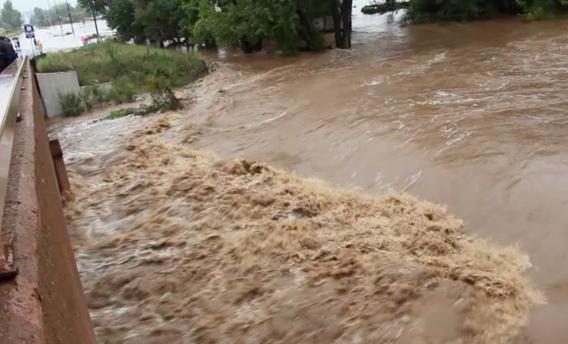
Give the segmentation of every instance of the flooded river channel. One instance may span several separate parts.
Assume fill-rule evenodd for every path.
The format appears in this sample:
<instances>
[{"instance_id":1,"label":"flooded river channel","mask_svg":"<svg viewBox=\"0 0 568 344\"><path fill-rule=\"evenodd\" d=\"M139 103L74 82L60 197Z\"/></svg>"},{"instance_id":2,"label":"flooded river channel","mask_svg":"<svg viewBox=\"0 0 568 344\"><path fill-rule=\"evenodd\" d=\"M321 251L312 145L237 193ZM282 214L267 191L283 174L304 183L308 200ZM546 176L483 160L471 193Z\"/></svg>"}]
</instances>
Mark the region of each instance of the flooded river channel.
<instances>
[{"instance_id":1,"label":"flooded river channel","mask_svg":"<svg viewBox=\"0 0 568 344\"><path fill-rule=\"evenodd\" d=\"M402 14L363 16L357 7L354 11L354 45L351 51L334 50L319 54L302 54L296 57L282 57L264 53L245 56L229 52L211 58L218 61L217 70L186 93L196 100L176 116L176 125L164 136L173 144L191 144L192 149L214 152L223 158L251 158L303 176L318 178L344 187L354 187L369 195L381 195L391 192L404 192L447 206L450 212L463 219L467 233L505 245L517 245L530 256L533 267L528 274L546 296L548 302L532 310L522 343L553 344L568 341L568 270L565 265L568 257L568 20L526 23L513 19L460 24L401 26L397 22ZM77 136L74 149L73 130L59 132L71 167L83 152L77 151L80 141L91 142ZM98 122L112 131L119 129L114 124ZM124 220L116 220L114 226L124 225Z\"/></svg>"},{"instance_id":2,"label":"flooded river channel","mask_svg":"<svg viewBox=\"0 0 568 344\"><path fill-rule=\"evenodd\" d=\"M205 102L196 104L194 116L202 116L206 129L198 145L226 156L248 156L309 176L313 176L342 185L355 186L367 193L382 193L392 188L448 205L450 211L464 219L469 232L506 244L516 243L529 254L534 265L532 276L546 294L549 304L533 311L527 333L535 343L558 343L559 338L568 339L568 270L564 264L568 260L568 22L563 20L527 24L515 19L462 24L399 26L388 16L363 16L357 13L354 22L354 47L352 51L332 51L325 54L276 59L263 56L235 56L225 58L230 64L211 85L210 93L223 89L215 98L203 92Z\"/></svg>"}]
</instances>

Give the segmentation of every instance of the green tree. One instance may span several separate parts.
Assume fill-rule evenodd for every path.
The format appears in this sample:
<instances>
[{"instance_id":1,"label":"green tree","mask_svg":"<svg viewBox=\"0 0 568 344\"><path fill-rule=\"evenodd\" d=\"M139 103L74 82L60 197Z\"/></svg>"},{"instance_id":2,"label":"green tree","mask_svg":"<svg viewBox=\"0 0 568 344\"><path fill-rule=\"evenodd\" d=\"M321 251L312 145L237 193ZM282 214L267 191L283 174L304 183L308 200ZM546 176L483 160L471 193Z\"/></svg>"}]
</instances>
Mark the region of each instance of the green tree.
<instances>
[{"instance_id":1,"label":"green tree","mask_svg":"<svg viewBox=\"0 0 568 344\"><path fill-rule=\"evenodd\" d=\"M36 6L33 10L32 15L30 19L30 23L36 26L47 26L50 24L49 15L48 11L45 10L37 7Z\"/></svg>"},{"instance_id":2,"label":"green tree","mask_svg":"<svg viewBox=\"0 0 568 344\"><path fill-rule=\"evenodd\" d=\"M135 16L135 10L133 2L129 0L114 0L109 5L108 9L104 10L105 15L104 15L109 27L116 31L119 37L120 38L125 41L132 39L138 42L143 42L145 37L144 31L144 27L137 22Z\"/></svg>"},{"instance_id":3,"label":"green tree","mask_svg":"<svg viewBox=\"0 0 568 344\"><path fill-rule=\"evenodd\" d=\"M135 19L138 26L143 27L145 36L163 46L165 41L172 41L179 43L184 36L184 31L182 23L184 20L184 12L182 8L183 4L181 0L135 0L134 4L135 8Z\"/></svg>"},{"instance_id":4,"label":"green tree","mask_svg":"<svg viewBox=\"0 0 568 344\"><path fill-rule=\"evenodd\" d=\"M554 15L559 11L565 9L568 5L568 0L410 0L410 5L408 15L412 22L455 20L470 20L488 18L501 14L508 14L512 15L519 14L525 15L528 19L538 19Z\"/></svg>"},{"instance_id":5,"label":"green tree","mask_svg":"<svg viewBox=\"0 0 568 344\"><path fill-rule=\"evenodd\" d=\"M167 42L172 42L181 43L186 36L186 31L184 23L186 19L183 0L79 0L79 3L86 8L92 8L103 14L109 26L116 31L119 37L124 40L128 40L133 39L138 42L143 42L146 38L162 46Z\"/></svg>"},{"instance_id":6,"label":"green tree","mask_svg":"<svg viewBox=\"0 0 568 344\"><path fill-rule=\"evenodd\" d=\"M114 0L78 0L78 2L79 6L86 10L90 11L92 10L99 13L103 13L103 15L106 11L111 5Z\"/></svg>"},{"instance_id":7,"label":"green tree","mask_svg":"<svg viewBox=\"0 0 568 344\"><path fill-rule=\"evenodd\" d=\"M3 7L0 13L0 25L4 27L9 30L13 30L14 31L20 29L22 22L22 17L20 12L13 8L13 3L9 0L3 3Z\"/></svg>"},{"instance_id":8,"label":"green tree","mask_svg":"<svg viewBox=\"0 0 568 344\"><path fill-rule=\"evenodd\" d=\"M166 42L179 44L183 43L202 44L213 47L217 44L240 46L245 53L261 50L265 41L273 42L285 53L295 53L299 45L303 43L308 50L319 50L324 47L322 34L313 25L314 18L331 15L333 8L338 15L334 16L339 47L350 47L351 0L342 1L336 0L249 0L78 0L82 7L93 8L103 14L109 25L124 40L134 39L139 42L148 39L163 46Z\"/></svg>"},{"instance_id":9,"label":"green tree","mask_svg":"<svg viewBox=\"0 0 568 344\"><path fill-rule=\"evenodd\" d=\"M199 43L207 43L212 37L218 44L239 46L245 52L251 52L261 50L265 40L273 41L283 53L295 53L300 40L304 41L309 49L316 50L323 48L323 41L321 35L313 26L314 15L326 15L315 9L327 8L323 6L330 0L286 0L282 1L262 0L188 0L193 9L197 8L198 18L190 29L191 37Z\"/></svg>"},{"instance_id":10,"label":"green tree","mask_svg":"<svg viewBox=\"0 0 568 344\"><path fill-rule=\"evenodd\" d=\"M568 5L568 0L517 0L518 4L521 6L526 17L530 19L540 19L552 16L556 14L559 11L566 8Z\"/></svg>"}]
</instances>

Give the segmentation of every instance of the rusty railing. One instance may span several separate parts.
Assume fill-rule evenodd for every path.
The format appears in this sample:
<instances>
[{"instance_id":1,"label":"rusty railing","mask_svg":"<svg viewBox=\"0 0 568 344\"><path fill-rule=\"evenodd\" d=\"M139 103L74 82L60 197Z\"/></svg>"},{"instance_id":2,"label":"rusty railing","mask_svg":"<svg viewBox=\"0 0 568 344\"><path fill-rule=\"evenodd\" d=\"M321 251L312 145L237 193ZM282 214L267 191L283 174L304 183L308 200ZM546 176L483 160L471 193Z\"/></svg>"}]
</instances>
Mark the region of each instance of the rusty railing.
<instances>
[{"instance_id":1,"label":"rusty railing","mask_svg":"<svg viewBox=\"0 0 568 344\"><path fill-rule=\"evenodd\" d=\"M6 279L12 278L17 272L13 262L13 254L11 248L11 238L7 237L3 229L4 210L5 206L9 173L10 169L16 122L18 121L19 114L20 94L24 67L26 64L25 58L15 61L3 71L0 74L0 281Z\"/></svg>"}]
</instances>

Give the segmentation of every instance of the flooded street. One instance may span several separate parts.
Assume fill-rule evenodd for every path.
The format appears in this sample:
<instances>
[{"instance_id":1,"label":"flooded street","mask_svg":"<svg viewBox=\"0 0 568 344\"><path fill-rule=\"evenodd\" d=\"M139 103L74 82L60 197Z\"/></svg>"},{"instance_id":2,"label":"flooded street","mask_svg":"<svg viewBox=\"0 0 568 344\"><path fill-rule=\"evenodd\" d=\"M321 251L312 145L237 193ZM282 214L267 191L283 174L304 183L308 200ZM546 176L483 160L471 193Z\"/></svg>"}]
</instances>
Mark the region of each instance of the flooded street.
<instances>
[{"instance_id":1,"label":"flooded street","mask_svg":"<svg viewBox=\"0 0 568 344\"><path fill-rule=\"evenodd\" d=\"M69 23L41 28L35 28L35 35L36 39L40 40L43 45L42 52L46 53L58 51L63 51L81 47L83 44L81 40L82 36L96 35L97 29L93 20L88 19L83 22L74 22L72 27ZM33 40L29 39L28 40L22 32L19 37L22 53L31 56L41 53L33 44ZM99 33L103 38L112 35L112 31L104 20L97 18L97 24Z\"/></svg>"},{"instance_id":2,"label":"flooded street","mask_svg":"<svg viewBox=\"0 0 568 344\"><path fill-rule=\"evenodd\" d=\"M528 274L546 296L548 303L534 309L518 343L553 344L568 338L566 315L568 311L568 271L563 264L568 258L568 184L566 177L568 170L568 20L526 23L513 19L462 24L399 26L399 15L364 16L355 8L353 50L283 57L263 53L247 56L225 52L219 57L216 71L182 93L196 100L164 124L164 137L169 144L215 153L222 158L244 158L262 161L281 169L346 187L355 187L367 195L381 195L400 191L447 206L451 213L464 220L466 233L506 245L517 245L529 256L534 267ZM104 186L84 194L95 210L73 208L74 227L89 226L96 229L100 219L107 217L107 230L150 226L139 213L134 220L120 217L132 215L132 207L145 209L152 223L171 227L172 240L159 258L174 264L173 257L182 254L176 240L184 238L182 214L195 214L202 210L224 220L222 201L205 197L206 190L197 192L203 209L190 208L185 198L174 198L178 189L168 189L162 180L182 180L183 162L170 162L173 149L157 145L167 167L151 166L146 185L144 173L133 182L125 173L147 167L131 163L93 177L90 165L109 166L124 158L123 152L114 159L96 157L99 151L112 152L100 147L93 152L93 142L81 138L96 128L87 126L57 129L76 185L100 185L109 180L120 180L118 190ZM152 190L147 196L125 199L113 214L113 202L96 198L115 192L123 196L139 188ZM119 321L121 315L135 310L127 305L112 314L104 310L107 304L96 304L96 319ZM144 159L151 152L148 138L120 144ZM96 264L78 259L84 278L98 268L112 270L102 257ZM103 281L84 281L87 291L99 288L105 296L104 284L124 286L110 277ZM202 162L191 165L188 173L210 169L224 176L216 164ZM253 220L265 216L253 207L250 215L230 215L238 227L250 216ZM126 332L135 343L140 333L115 328L103 334L110 336ZM223 260L211 265L238 279L239 273L229 269ZM187 314L189 321L213 311L205 306L190 304L204 314ZM165 205L164 190L173 194L168 209L151 208L153 204ZM129 253L150 260L147 247L142 246ZM258 180L229 180L228 185L257 185ZM225 185L203 172L207 186ZM123 125L140 129L137 119L124 118ZM97 123L100 129L107 125L116 139L118 126ZM136 288L130 287L126 300L137 299ZM95 247L103 251L114 245L108 242ZM228 302L218 296L212 308ZM135 239L124 234L119 245ZM93 231L85 235L97 237L106 233ZM195 154L179 149L185 159ZM191 229L204 225L206 216L199 225L191 222ZM199 282L188 276L187 285ZM100 146L117 145L115 139ZM145 322L152 317L136 314ZM165 334L177 338L173 329ZM172 217L155 219L161 213ZM92 247L80 254L97 251ZM270 188L261 192L272 195ZM177 287L167 286L169 293ZM240 309L240 315L251 311ZM78 235L78 243L86 239Z\"/></svg>"}]
</instances>

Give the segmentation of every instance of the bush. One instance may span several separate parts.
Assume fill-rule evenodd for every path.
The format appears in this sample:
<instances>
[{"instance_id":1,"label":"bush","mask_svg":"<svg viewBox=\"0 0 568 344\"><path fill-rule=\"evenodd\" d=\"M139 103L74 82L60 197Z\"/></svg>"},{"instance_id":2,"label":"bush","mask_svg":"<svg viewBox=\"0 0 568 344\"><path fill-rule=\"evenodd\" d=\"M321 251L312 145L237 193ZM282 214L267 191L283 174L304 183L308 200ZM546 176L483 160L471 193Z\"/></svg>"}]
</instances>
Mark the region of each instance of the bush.
<instances>
[{"instance_id":1,"label":"bush","mask_svg":"<svg viewBox=\"0 0 568 344\"><path fill-rule=\"evenodd\" d=\"M524 10L525 17L529 20L537 20L549 18L553 16L564 6L568 4L568 1L562 0L518 0L518 2Z\"/></svg>"},{"instance_id":2,"label":"bush","mask_svg":"<svg viewBox=\"0 0 568 344\"><path fill-rule=\"evenodd\" d=\"M401 2L386 0L385 3L377 4L372 4L363 6L361 10L362 14L383 14L389 12L395 11L400 9L404 9L409 7L409 2Z\"/></svg>"},{"instance_id":3,"label":"bush","mask_svg":"<svg viewBox=\"0 0 568 344\"><path fill-rule=\"evenodd\" d=\"M87 111L89 111L97 105L107 102L109 98L107 93L97 85L91 86L86 86L81 89L80 97Z\"/></svg>"},{"instance_id":4,"label":"bush","mask_svg":"<svg viewBox=\"0 0 568 344\"><path fill-rule=\"evenodd\" d=\"M72 93L65 94L59 94L59 102L62 108L63 116L76 116L83 112L84 110L82 103L81 98L78 94Z\"/></svg>"},{"instance_id":5,"label":"bush","mask_svg":"<svg viewBox=\"0 0 568 344\"><path fill-rule=\"evenodd\" d=\"M73 65L71 61L67 59L64 53L56 52L37 59L36 63L36 67L39 72L44 73L60 72L73 70Z\"/></svg>"},{"instance_id":6,"label":"bush","mask_svg":"<svg viewBox=\"0 0 568 344\"><path fill-rule=\"evenodd\" d=\"M151 113L160 112L165 112L171 110L180 109L181 104L174 94L172 90L166 87L153 92L152 93L152 103L149 105L143 105L137 108L124 108L111 111L109 115L104 118L107 119L115 119L131 115L138 116L143 116ZM152 82L157 82L152 87L161 87L158 81L153 80Z\"/></svg>"},{"instance_id":7,"label":"bush","mask_svg":"<svg viewBox=\"0 0 568 344\"><path fill-rule=\"evenodd\" d=\"M107 119L114 119L124 117L130 115L134 115L136 111L136 109L132 108L124 108L122 109L118 109L111 111L109 115L104 118Z\"/></svg>"},{"instance_id":8,"label":"bush","mask_svg":"<svg viewBox=\"0 0 568 344\"><path fill-rule=\"evenodd\" d=\"M522 14L529 20L547 18L555 16L559 11L566 10L568 6L568 0L409 0L410 7L408 13L409 18L414 22L457 20L470 20L488 18L501 14L509 14L509 15Z\"/></svg>"},{"instance_id":9,"label":"bush","mask_svg":"<svg viewBox=\"0 0 568 344\"><path fill-rule=\"evenodd\" d=\"M136 88L134 84L133 84L125 78L121 78L114 83L111 89L108 94L108 98L114 102L115 104L119 104L133 102L135 97L136 92Z\"/></svg>"}]
</instances>

